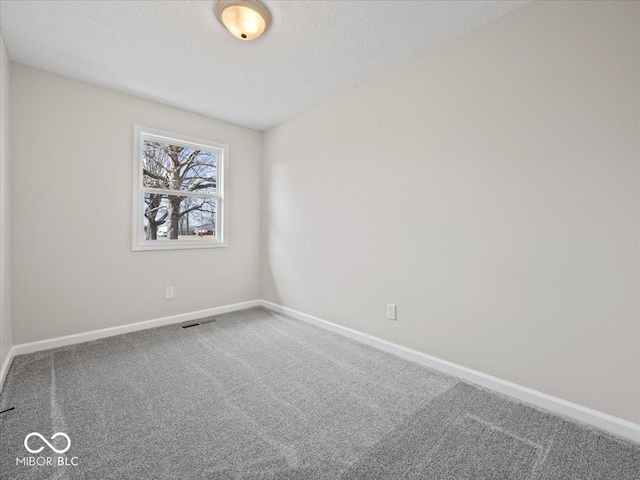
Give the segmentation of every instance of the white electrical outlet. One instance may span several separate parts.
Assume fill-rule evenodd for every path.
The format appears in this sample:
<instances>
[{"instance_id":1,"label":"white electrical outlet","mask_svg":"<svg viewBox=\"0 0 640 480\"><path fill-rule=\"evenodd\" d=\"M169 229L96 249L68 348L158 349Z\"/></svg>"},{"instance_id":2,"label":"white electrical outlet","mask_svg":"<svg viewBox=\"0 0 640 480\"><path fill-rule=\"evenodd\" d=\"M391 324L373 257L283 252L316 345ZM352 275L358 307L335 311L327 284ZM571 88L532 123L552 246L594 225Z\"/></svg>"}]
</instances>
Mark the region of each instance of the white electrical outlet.
<instances>
[{"instance_id":1,"label":"white electrical outlet","mask_svg":"<svg viewBox=\"0 0 640 480\"><path fill-rule=\"evenodd\" d=\"M394 304L387 304L387 318L391 320L396 320L396 305Z\"/></svg>"},{"instance_id":2,"label":"white electrical outlet","mask_svg":"<svg viewBox=\"0 0 640 480\"><path fill-rule=\"evenodd\" d=\"M165 298L168 299L173 299L174 297L174 287L172 286L167 286L165 289Z\"/></svg>"}]
</instances>

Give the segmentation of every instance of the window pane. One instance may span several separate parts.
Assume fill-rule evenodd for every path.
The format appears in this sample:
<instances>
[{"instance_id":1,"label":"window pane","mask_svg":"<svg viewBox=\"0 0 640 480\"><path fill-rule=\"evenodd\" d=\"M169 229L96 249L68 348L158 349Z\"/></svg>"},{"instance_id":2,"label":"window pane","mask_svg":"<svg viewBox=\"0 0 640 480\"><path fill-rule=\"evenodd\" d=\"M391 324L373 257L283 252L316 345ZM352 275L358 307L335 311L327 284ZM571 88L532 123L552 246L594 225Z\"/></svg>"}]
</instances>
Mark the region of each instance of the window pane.
<instances>
[{"instance_id":1,"label":"window pane","mask_svg":"<svg viewBox=\"0 0 640 480\"><path fill-rule=\"evenodd\" d=\"M210 198L175 196L145 193L144 198L144 239L161 241L180 240L192 240L197 241L217 239L217 200Z\"/></svg>"},{"instance_id":2,"label":"window pane","mask_svg":"<svg viewBox=\"0 0 640 480\"><path fill-rule=\"evenodd\" d=\"M145 187L208 193L217 193L217 168L218 152L214 151L199 150L194 148L179 146L164 142L147 140L143 138L142 143L143 183Z\"/></svg>"}]
</instances>

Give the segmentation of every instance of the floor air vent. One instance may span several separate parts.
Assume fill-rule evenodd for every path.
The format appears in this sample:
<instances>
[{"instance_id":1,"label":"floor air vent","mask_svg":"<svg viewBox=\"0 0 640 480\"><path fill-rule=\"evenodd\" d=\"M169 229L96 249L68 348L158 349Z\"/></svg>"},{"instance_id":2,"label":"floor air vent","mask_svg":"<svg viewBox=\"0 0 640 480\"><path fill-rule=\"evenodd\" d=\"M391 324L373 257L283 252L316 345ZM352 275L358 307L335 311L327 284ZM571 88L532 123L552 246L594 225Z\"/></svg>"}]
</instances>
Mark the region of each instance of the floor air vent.
<instances>
[{"instance_id":1,"label":"floor air vent","mask_svg":"<svg viewBox=\"0 0 640 480\"><path fill-rule=\"evenodd\" d=\"M201 322L185 325L181 327L184 329L189 328L206 324L211 323L216 321L215 317L211 319L208 319L200 321Z\"/></svg>"}]
</instances>

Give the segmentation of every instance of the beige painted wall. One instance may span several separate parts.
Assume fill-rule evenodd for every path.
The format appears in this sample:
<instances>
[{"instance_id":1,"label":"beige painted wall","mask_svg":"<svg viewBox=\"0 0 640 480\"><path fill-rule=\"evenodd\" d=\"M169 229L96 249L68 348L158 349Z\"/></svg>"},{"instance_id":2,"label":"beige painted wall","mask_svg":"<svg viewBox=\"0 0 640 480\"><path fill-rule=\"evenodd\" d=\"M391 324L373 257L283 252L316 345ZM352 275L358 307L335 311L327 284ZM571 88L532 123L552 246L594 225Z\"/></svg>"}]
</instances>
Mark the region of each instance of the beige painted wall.
<instances>
[{"instance_id":1,"label":"beige painted wall","mask_svg":"<svg viewBox=\"0 0 640 480\"><path fill-rule=\"evenodd\" d=\"M10 169L10 71L11 67L3 37L0 30L0 366L3 365L12 344L11 293L11 242Z\"/></svg>"},{"instance_id":2,"label":"beige painted wall","mask_svg":"<svg viewBox=\"0 0 640 480\"><path fill-rule=\"evenodd\" d=\"M265 132L263 200L263 297L280 304L640 424L640 333L639 310L640 156L638 122L639 102L640 2L535 2ZM398 322L385 320L385 303L398 304Z\"/></svg>"},{"instance_id":3,"label":"beige painted wall","mask_svg":"<svg viewBox=\"0 0 640 480\"><path fill-rule=\"evenodd\" d=\"M260 295L260 249L261 133L17 64L12 64L12 124L13 158L13 317L15 344L82 332L255 299ZM134 123L227 144L230 148L229 221L229 247L213 249L131 252L131 233L133 138ZM175 286L175 299L165 300L165 286Z\"/></svg>"}]
</instances>

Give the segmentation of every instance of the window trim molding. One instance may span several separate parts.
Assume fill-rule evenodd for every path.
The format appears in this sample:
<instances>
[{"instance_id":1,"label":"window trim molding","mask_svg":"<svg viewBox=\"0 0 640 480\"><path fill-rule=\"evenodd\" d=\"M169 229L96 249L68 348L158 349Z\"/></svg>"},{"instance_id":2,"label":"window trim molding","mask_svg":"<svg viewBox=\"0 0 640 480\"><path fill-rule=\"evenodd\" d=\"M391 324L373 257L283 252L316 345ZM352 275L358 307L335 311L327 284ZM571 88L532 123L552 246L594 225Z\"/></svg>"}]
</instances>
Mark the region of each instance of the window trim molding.
<instances>
[{"instance_id":1,"label":"window trim molding","mask_svg":"<svg viewBox=\"0 0 640 480\"><path fill-rule=\"evenodd\" d=\"M132 251L148 251L228 247L228 196L227 192L229 165L229 149L228 145L171 132L138 125L134 125L133 158L132 221ZM204 239L200 241L188 240L169 240L161 242L143 239L144 223L142 216L142 210L144 203L144 194L151 190L158 193L167 193L172 191L160 189L150 189L143 186L142 169L142 144L141 139L143 137L156 137L160 140L168 140L173 144L188 147L199 147L206 149L219 150L222 154L222 159L217 158L217 193L203 193L179 192L181 196L193 196L201 198L205 197L218 199L217 212L216 239Z\"/></svg>"}]
</instances>

